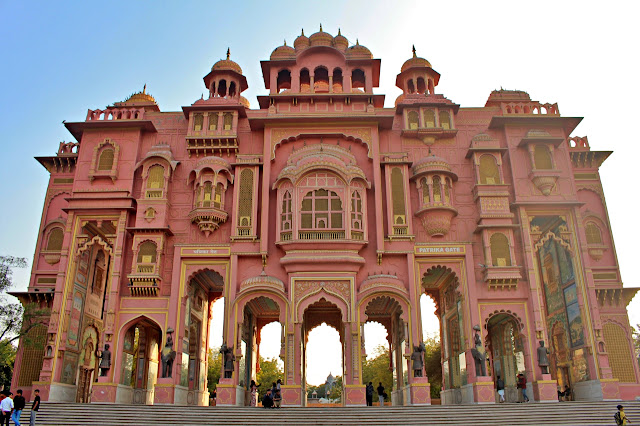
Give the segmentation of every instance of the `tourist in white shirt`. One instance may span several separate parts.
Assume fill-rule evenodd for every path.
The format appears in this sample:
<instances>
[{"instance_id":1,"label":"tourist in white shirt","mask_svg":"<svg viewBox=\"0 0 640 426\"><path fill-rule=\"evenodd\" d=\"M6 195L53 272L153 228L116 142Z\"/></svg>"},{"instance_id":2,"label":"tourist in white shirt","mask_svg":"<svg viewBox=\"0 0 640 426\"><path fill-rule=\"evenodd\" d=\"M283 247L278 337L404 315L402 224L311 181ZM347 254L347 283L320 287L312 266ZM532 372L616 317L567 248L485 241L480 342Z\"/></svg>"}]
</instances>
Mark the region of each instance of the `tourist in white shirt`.
<instances>
[{"instance_id":1,"label":"tourist in white shirt","mask_svg":"<svg viewBox=\"0 0 640 426\"><path fill-rule=\"evenodd\" d=\"M14 407L12 396L14 394L10 393L0 402L0 408L2 416L1 419L0 426L4 425L9 426L9 420Z\"/></svg>"}]
</instances>

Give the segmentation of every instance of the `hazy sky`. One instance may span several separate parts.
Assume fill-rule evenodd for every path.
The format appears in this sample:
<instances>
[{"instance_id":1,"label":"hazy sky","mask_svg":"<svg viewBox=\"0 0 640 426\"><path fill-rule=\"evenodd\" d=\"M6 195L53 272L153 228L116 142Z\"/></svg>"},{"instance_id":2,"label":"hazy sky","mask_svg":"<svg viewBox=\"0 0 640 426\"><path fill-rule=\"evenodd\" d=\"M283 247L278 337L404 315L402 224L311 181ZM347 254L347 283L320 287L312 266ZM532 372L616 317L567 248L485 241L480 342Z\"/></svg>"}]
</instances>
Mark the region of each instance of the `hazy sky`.
<instances>
[{"instance_id":1,"label":"hazy sky","mask_svg":"<svg viewBox=\"0 0 640 426\"><path fill-rule=\"evenodd\" d=\"M0 170L1 194L6 204L0 211L0 254L32 258L49 174L32 156L56 154L59 141L73 139L60 122L84 120L88 108L103 108L141 89L145 83L163 111L176 111L198 99L205 90L202 78L230 46L232 58L242 66L250 88L242 94L257 108L256 96L265 92L259 61L268 58L272 50L286 40L290 45L303 27L310 36L322 22L324 30L335 35L339 27L349 40L367 46L382 63L380 85L374 92L387 95L386 105L391 107L400 90L394 87L395 76L415 45L419 56L426 58L442 76L437 91L463 107L482 107L491 90L502 88L526 90L535 101L558 103L562 115L586 117L573 134L588 137L592 150L614 150L614 154L602 166L601 173L624 286L640 286L640 269L634 268L640 232L636 223L639 141L632 128L638 120L635 104L640 97L640 89L637 82L640 2L542 1L531 2L427 1L217 2L110 1L106 2L37 2L0 0L0 81L4 84L0 98L0 156L4 161ZM640 296L629 306L632 324L640 323ZM19 290L27 287L28 270L15 275Z\"/></svg>"}]
</instances>

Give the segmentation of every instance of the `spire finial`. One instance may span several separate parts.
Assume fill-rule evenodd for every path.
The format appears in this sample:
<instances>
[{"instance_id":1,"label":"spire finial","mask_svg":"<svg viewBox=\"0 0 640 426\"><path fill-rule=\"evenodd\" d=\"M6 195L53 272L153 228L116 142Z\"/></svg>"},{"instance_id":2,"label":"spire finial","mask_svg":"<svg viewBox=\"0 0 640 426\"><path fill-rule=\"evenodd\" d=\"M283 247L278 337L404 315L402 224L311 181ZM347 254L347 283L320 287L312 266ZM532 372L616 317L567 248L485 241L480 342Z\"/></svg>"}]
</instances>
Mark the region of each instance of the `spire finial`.
<instances>
[{"instance_id":1,"label":"spire finial","mask_svg":"<svg viewBox=\"0 0 640 426\"><path fill-rule=\"evenodd\" d=\"M143 88L143 92L141 93L146 94L146 85L147 87L146 82Z\"/></svg>"},{"instance_id":2,"label":"spire finial","mask_svg":"<svg viewBox=\"0 0 640 426\"><path fill-rule=\"evenodd\" d=\"M284 42L284 46L287 46L287 43L285 38Z\"/></svg>"},{"instance_id":3,"label":"spire finial","mask_svg":"<svg viewBox=\"0 0 640 426\"><path fill-rule=\"evenodd\" d=\"M412 48L413 58L416 58L417 57L416 52L415 45L413 45Z\"/></svg>"},{"instance_id":4,"label":"spire finial","mask_svg":"<svg viewBox=\"0 0 640 426\"><path fill-rule=\"evenodd\" d=\"M226 55L226 59L229 60L230 58L230 48L228 48L227 51Z\"/></svg>"},{"instance_id":5,"label":"spire finial","mask_svg":"<svg viewBox=\"0 0 640 426\"><path fill-rule=\"evenodd\" d=\"M341 36L341 29L339 28L338 32L338 36Z\"/></svg>"},{"instance_id":6,"label":"spire finial","mask_svg":"<svg viewBox=\"0 0 640 426\"><path fill-rule=\"evenodd\" d=\"M320 24L320 32L322 32L323 31L321 22Z\"/></svg>"},{"instance_id":7,"label":"spire finial","mask_svg":"<svg viewBox=\"0 0 640 426\"><path fill-rule=\"evenodd\" d=\"M356 41L356 45L360 46L359 45L359 40L357 37Z\"/></svg>"},{"instance_id":8,"label":"spire finial","mask_svg":"<svg viewBox=\"0 0 640 426\"><path fill-rule=\"evenodd\" d=\"M304 36L304 30L302 27L301 36Z\"/></svg>"}]
</instances>

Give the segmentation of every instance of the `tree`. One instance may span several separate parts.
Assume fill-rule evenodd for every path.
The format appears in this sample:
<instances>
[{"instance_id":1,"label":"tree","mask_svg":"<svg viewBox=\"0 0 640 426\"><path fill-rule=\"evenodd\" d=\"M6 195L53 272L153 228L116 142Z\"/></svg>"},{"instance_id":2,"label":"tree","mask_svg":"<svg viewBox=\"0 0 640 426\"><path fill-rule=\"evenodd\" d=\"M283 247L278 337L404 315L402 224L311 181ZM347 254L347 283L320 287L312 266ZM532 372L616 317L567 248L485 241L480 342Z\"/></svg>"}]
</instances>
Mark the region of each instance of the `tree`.
<instances>
[{"instance_id":1,"label":"tree","mask_svg":"<svg viewBox=\"0 0 640 426\"><path fill-rule=\"evenodd\" d=\"M219 381L221 373L222 363L222 355L219 351L219 348L209 348L208 353L207 386L208 390L211 394L216 387Z\"/></svg>"},{"instance_id":2,"label":"tree","mask_svg":"<svg viewBox=\"0 0 640 426\"><path fill-rule=\"evenodd\" d=\"M632 327L632 332L634 344L635 354L637 360L640 366L640 324L637 324L636 327Z\"/></svg>"},{"instance_id":3,"label":"tree","mask_svg":"<svg viewBox=\"0 0 640 426\"><path fill-rule=\"evenodd\" d=\"M425 371L431 387L431 398L440 398L440 395L442 383L442 372L441 349L441 345L440 340L435 337L429 337L424 341L425 349L424 359L425 365Z\"/></svg>"},{"instance_id":4,"label":"tree","mask_svg":"<svg viewBox=\"0 0 640 426\"><path fill-rule=\"evenodd\" d=\"M362 374L364 384L371 382L376 389L380 381L384 387L389 399L391 394L393 377L390 367L389 351L382 345L380 345L374 349L374 357L364 361Z\"/></svg>"},{"instance_id":5,"label":"tree","mask_svg":"<svg viewBox=\"0 0 640 426\"><path fill-rule=\"evenodd\" d=\"M284 375L283 368L279 364L277 358L265 359L261 357L259 359L259 364L260 368L256 375L256 383L260 385L259 393L263 396L267 389L270 389L273 383L277 382L278 379L283 379Z\"/></svg>"},{"instance_id":6,"label":"tree","mask_svg":"<svg viewBox=\"0 0 640 426\"><path fill-rule=\"evenodd\" d=\"M11 385L12 376L16 353L17 351L13 345L9 344L0 345L0 389L8 389Z\"/></svg>"}]
</instances>

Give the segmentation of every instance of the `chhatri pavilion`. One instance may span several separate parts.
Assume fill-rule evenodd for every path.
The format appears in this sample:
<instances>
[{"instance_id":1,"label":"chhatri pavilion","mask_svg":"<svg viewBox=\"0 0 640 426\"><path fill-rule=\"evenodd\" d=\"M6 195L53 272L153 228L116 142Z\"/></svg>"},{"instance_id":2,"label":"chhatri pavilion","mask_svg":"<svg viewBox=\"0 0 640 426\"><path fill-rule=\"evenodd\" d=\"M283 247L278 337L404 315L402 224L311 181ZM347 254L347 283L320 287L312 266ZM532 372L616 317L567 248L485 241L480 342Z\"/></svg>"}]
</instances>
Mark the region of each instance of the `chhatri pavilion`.
<instances>
[{"instance_id":1,"label":"chhatri pavilion","mask_svg":"<svg viewBox=\"0 0 640 426\"><path fill-rule=\"evenodd\" d=\"M626 306L637 290L623 288L598 168L612 152L591 150L587 138L571 135L582 118L561 116L558 104L535 101L523 90L492 90L484 106L462 107L437 91L441 75L414 51L398 71L395 85L402 90L393 107L384 107L384 95L373 93L379 82L381 62L363 45L320 31L275 48L269 59L260 62L266 90L253 109L241 94L249 87L241 66L226 55L203 78L206 95L177 111L163 111L146 89L103 109L88 110L85 120L63 123L75 140L60 143L57 155L36 158L50 173L28 291L16 294L24 303L35 302L51 312L19 345L12 387L24 389L27 399L37 387L46 401L208 405L207 370L212 303L224 297L223 364L217 396L218 405L244 405L246 384L256 375L261 328L274 321L281 324L282 406L306 405L306 348L309 331L323 322L338 330L342 349L343 405L366 405L363 379L364 323L376 322L385 326L393 376L393 405L431 404L430 385L419 360L422 335L420 297L425 294L435 301L442 345L442 404L496 403L495 377L505 380L507 400L517 400L516 377L524 373L530 400L557 401L557 389L570 386L577 400L631 400L640 394L640 372L635 358Z\"/></svg>"}]
</instances>

